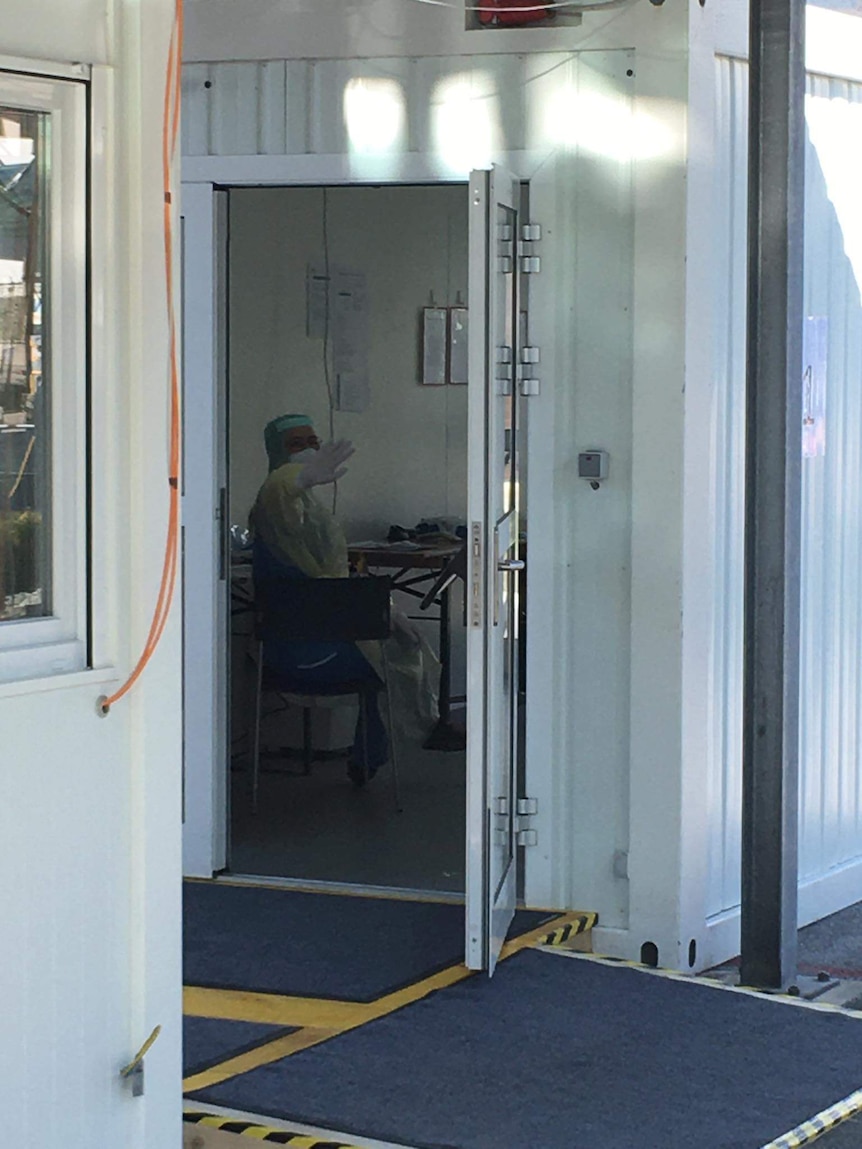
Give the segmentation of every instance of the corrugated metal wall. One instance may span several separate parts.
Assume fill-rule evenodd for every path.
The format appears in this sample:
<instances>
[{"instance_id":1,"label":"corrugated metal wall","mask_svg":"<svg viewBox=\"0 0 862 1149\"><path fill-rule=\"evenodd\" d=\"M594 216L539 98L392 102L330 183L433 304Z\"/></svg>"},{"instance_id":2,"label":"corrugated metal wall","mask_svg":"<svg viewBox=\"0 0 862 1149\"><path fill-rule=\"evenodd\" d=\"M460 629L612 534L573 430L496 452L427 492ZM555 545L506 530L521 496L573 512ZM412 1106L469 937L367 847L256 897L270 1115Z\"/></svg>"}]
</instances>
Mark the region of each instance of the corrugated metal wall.
<instances>
[{"instance_id":1,"label":"corrugated metal wall","mask_svg":"<svg viewBox=\"0 0 862 1149\"><path fill-rule=\"evenodd\" d=\"M859 226L852 218L862 201L862 85L810 75L807 99L805 293L807 378L803 404L812 421L803 462L801 750L799 875L802 884L817 882L862 857L862 604L862 310L859 285L851 261L862 275ZM711 843L712 856L709 913L714 916L739 904L740 873L742 666L742 568L744 453L746 158L747 142L747 65L724 57L717 61L717 128L716 279L717 285L713 477L714 483L716 584L712 678ZM822 367L826 394L817 396ZM818 331L825 345L817 350Z\"/></svg>"},{"instance_id":2,"label":"corrugated metal wall","mask_svg":"<svg viewBox=\"0 0 862 1149\"><path fill-rule=\"evenodd\" d=\"M528 129L530 95L549 73L572 59L572 53L449 57L201 63L185 65L183 76L183 153L189 156L226 155L341 154L357 150L355 139L351 147L343 105L345 91L350 81L367 81L371 100L377 92L388 93L395 103L401 102L403 121L392 125L398 135L399 151L412 152L431 151L441 99L450 84L463 88L465 104L472 100L493 102L493 133L509 152L524 148Z\"/></svg>"}]
</instances>

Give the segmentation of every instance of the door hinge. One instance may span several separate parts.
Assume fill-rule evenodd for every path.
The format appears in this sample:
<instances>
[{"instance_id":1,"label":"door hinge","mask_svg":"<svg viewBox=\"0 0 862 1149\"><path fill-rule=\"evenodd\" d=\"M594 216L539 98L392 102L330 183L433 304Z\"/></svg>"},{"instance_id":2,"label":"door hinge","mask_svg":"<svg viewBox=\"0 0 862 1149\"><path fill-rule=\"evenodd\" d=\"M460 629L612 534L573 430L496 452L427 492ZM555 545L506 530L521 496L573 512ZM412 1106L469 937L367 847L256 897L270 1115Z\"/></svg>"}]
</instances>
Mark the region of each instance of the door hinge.
<instances>
[{"instance_id":1,"label":"door hinge","mask_svg":"<svg viewBox=\"0 0 862 1149\"><path fill-rule=\"evenodd\" d=\"M536 253L536 246L541 240L542 232L541 225L532 223L522 225L520 232L520 238L518 250L520 271L524 274L535 274L541 272L541 259Z\"/></svg>"},{"instance_id":2,"label":"door hinge","mask_svg":"<svg viewBox=\"0 0 862 1149\"><path fill-rule=\"evenodd\" d=\"M533 798L523 797L517 799L515 824L516 836L516 842L518 846L527 847L536 846L538 842L538 833L530 824L530 819L538 813L538 801Z\"/></svg>"},{"instance_id":3,"label":"door hinge","mask_svg":"<svg viewBox=\"0 0 862 1149\"><path fill-rule=\"evenodd\" d=\"M523 396L531 396L540 394L540 384L539 379L535 377L535 367L540 361L541 357L540 348L534 345L527 345L520 349L518 369L519 392Z\"/></svg>"}]
</instances>

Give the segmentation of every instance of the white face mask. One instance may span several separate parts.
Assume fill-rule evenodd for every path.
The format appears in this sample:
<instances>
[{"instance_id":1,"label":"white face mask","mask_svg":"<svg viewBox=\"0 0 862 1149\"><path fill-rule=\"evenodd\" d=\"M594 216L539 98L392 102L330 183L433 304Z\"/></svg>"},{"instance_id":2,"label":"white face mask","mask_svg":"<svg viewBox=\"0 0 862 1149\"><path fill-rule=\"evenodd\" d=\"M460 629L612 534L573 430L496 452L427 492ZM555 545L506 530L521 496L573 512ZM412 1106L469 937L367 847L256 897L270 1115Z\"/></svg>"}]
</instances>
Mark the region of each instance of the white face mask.
<instances>
[{"instance_id":1,"label":"white face mask","mask_svg":"<svg viewBox=\"0 0 862 1149\"><path fill-rule=\"evenodd\" d=\"M306 463L315 457L317 453L316 448L308 447L289 455L289 462L292 464Z\"/></svg>"}]
</instances>

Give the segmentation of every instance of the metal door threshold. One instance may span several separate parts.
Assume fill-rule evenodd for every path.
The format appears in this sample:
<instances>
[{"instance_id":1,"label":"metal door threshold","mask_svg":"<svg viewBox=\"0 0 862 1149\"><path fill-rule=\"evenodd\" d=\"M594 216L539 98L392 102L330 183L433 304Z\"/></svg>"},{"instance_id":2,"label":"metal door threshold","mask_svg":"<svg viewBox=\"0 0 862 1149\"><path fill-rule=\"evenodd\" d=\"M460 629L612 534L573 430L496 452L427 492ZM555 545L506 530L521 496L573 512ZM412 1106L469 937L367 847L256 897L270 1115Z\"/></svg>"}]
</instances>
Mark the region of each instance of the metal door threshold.
<instances>
[{"instance_id":1,"label":"metal door threshold","mask_svg":"<svg viewBox=\"0 0 862 1149\"><path fill-rule=\"evenodd\" d=\"M369 885L308 879L299 879L273 876L246 874L222 873L215 876L217 881L237 885L260 886L317 893L362 897L390 898L394 900L419 901L453 904L464 904L464 893L448 891Z\"/></svg>"}]
</instances>

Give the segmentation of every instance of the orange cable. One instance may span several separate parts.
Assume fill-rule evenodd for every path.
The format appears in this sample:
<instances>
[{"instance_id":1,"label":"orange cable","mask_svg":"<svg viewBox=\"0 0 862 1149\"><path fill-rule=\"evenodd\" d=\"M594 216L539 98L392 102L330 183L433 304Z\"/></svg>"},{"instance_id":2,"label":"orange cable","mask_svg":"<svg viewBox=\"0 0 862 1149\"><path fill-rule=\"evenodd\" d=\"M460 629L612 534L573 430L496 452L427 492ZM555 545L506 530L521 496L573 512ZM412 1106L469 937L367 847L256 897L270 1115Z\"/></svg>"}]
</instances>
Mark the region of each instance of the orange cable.
<instances>
[{"instance_id":1,"label":"orange cable","mask_svg":"<svg viewBox=\"0 0 862 1149\"><path fill-rule=\"evenodd\" d=\"M129 692L140 677L156 649L164 631L170 612L176 585L179 533L180 407L180 388L175 311L173 265L173 216L172 169L179 133L183 31L183 0L176 0L175 17L171 35L167 64L164 101L162 157L164 202L163 206L167 311L169 332L170 398L169 464L168 471L169 493L168 523L163 566L158 596L146 642L137 663L125 683L110 696L99 700L99 709L105 716L113 704Z\"/></svg>"}]
</instances>

